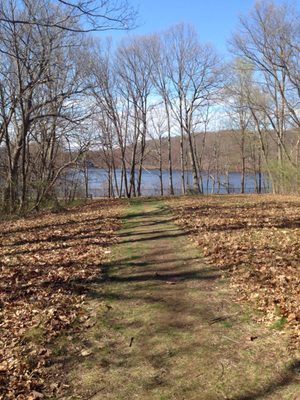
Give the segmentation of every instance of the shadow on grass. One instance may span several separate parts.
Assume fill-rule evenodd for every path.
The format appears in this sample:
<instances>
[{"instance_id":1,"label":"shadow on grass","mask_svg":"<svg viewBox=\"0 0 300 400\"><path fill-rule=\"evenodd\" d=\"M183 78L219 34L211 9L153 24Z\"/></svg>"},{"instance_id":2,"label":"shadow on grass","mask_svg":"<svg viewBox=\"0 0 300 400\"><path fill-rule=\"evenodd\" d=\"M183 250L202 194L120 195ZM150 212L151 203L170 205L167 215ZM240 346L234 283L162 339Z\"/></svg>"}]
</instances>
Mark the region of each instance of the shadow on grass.
<instances>
[{"instance_id":1,"label":"shadow on grass","mask_svg":"<svg viewBox=\"0 0 300 400\"><path fill-rule=\"evenodd\" d=\"M172 239L184 236L188 235L187 234L186 232L180 231L178 231L178 229L173 231L176 233L170 233L172 234L167 233L170 231L165 231L167 232L162 234L151 236L148 235L152 235L152 231L151 233L146 233L142 234L142 235L139 233L135 234L142 237L135 238L133 239L131 238L127 240L122 239L119 243L121 244L128 243L135 243L147 241L153 241L163 239Z\"/></svg>"},{"instance_id":2,"label":"shadow on grass","mask_svg":"<svg viewBox=\"0 0 300 400\"><path fill-rule=\"evenodd\" d=\"M277 391L287 386L292 383L299 382L300 376L300 360L295 360L289 364L284 370L280 371L279 377L273 380L263 387L257 390L251 391L247 394L234 397L231 397L230 400L253 400L264 399L268 394L268 396L273 394ZM299 387L299 394L300 392L300 385ZM295 397L296 400L299 397Z\"/></svg>"},{"instance_id":3,"label":"shadow on grass","mask_svg":"<svg viewBox=\"0 0 300 400\"><path fill-rule=\"evenodd\" d=\"M165 229L164 231L160 230L162 229L153 230L150 232L145 232L144 230L136 230L132 232L124 232L119 234L118 237L134 237L142 235L147 235L160 234L163 232L164 232L169 233L174 232L178 233L179 229L176 227L174 228ZM146 226L145 225L144 223L143 226L140 228L142 229ZM136 241L134 238L133 241Z\"/></svg>"},{"instance_id":4,"label":"shadow on grass","mask_svg":"<svg viewBox=\"0 0 300 400\"><path fill-rule=\"evenodd\" d=\"M194 268L200 257L186 257L186 253L179 257L180 251L174 250L174 242L169 250L164 250L164 255L169 255L163 259L157 259L157 250L149 251L145 260L141 254L129 256L125 251L126 245L122 248L125 252L112 262L101 266L98 279L90 280L74 280L68 283L56 282L55 287L78 293L85 293L90 299L98 299L111 304L111 309L115 308L113 302L128 303L128 308L134 302L158 307L167 310L170 318L151 325L145 335L159 336L172 335L190 331L201 323L208 323L215 317L213 309L206 305L191 304L182 295L183 288L180 284L185 282L212 281L218 279L226 268L230 270L231 266L223 268L214 267ZM188 234L177 229L163 229L163 223L171 220L166 218L165 209L161 207L157 211L143 213L139 211L129 213L125 218L131 228L153 226L154 230L150 232L122 232L120 244L137 244L136 248L139 249L141 242L168 239L179 238ZM239 392L246 393L235 397L227 397L232 400L249 400L261 399L294 382L300 369L300 362L296 360L281 371L277 377L267 383L264 387L247 391L244 381ZM116 347L113 352L118 355L114 358L110 357L107 362L118 367L130 367L131 360ZM192 353L198 343L191 342L187 347L184 342L179 348L180 353L185 356ZM164 363L163 358L165 353L153 356L152 364L160 368ZM120 324L125 329L130 327L134 324L143 324L137 317L134 322L122 320ZM193 315L196 319L182 322L178 317L179 313ZM137 199L131 203L149 202L154 203L156 199ZM69 353L64 359L66 363L71 355ZM141 271L140 275L134 268L138 267ZM157 382L153 382L153 387L157 387ZM234 229L244 229L244 227L237 227ZM168 285L168 281L172 281L172 285ZM107 316L111 312L108 307ZM95 238L100 233L95 232ZM160 271L154 266L160 266ZM162 229L155 229L160 225ZM186 268L184 264L188 264Z\"/></svg>"}]
</instances>

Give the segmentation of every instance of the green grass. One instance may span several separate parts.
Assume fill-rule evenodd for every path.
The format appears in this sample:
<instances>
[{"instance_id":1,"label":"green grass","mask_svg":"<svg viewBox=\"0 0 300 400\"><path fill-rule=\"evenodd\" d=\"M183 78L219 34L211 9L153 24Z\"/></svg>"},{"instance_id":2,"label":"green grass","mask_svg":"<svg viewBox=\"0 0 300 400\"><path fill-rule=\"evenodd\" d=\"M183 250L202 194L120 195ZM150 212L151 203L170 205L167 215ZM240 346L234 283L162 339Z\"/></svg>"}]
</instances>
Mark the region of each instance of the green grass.
<instances>
[{"instance_id":1,"label":"green grass","mask_svg":"<svg viewBox=\"0 0 300 400\"><path fill-rule=\"evenodd\" d=\"M226 328L232 328L233 327L233 323L231 321L225 320L226 321L222 321L222 325Z\"/></svg>"},{"instance_id":2,"label":"green grass","mask_svg":"<svg viewBox=\"0 0 300 400\"><path fill-rule=\"evenodd\" d=\"M201 253L172 221L172 215L163 201L156 199L133 199L124 213L119 243L112 250L112 261L105 266L106 279L99 288L99 299L94 298L89 308L96 308L98 303L103 305L97 316L97 323L85 333L85 340L90 342L93 356L89 359L82 359L70 374L70 380L84 399L96 392L92 400L129 400L136 398L147 400L171 400L193 399L242 398L248 394L255 398L271 385L276 386L277 371L284 372L287 357L285 339L253 321L250 307L244 308L233 301L234 297L226 279L215 278L211 269L201 258ZM211 318L219 315L236 315L233 322L229 319L210 325ZM183 276L183 279L170 284L173 275ZM289 399L287 392L273 400ZM297 389L292 386L289 391L295 395ZM258 340L250 341L250 336L257 336ZM160 277L166 273L166 280ZM154 277L158 270L159 278ZM112 305L107 311L106 305Z\"/></svg>"},{"instance_id":3,"label":"green grass","mask_svg":"<svg viewBox=\"0 0 300 400\"><path fill-rule=\"evenodd\" d=\"M277 330L282 330L284 327L287 321L285 317L283 316L282 316L270 326L272 327L270 328Z\"/></svg>"},{"instance_id":4,"label":"green grass","mask_svg":"<svg viewBox=\"0 0 300 400\"><path fill-rule=\"evenodd\" d=\"M52 349L54 355L56 356L60 356L65 355L68 348L69 342L66 336L64 335L62 335L58 337L53 344Z\"/></svg>"},{"instance_id":5,"label":"green grass","mask_svg":"<svg viewBox=\"0 0 300 400\"><path fill-rule=\"evenodd\" d=\"M45 335L45 329L40 325L38 326L34 326L28 329L27 330L24 334L24 336L23 336L26 341L30 341L34 343L39 344L43 342Z\"/></svg>"}]
</instances>

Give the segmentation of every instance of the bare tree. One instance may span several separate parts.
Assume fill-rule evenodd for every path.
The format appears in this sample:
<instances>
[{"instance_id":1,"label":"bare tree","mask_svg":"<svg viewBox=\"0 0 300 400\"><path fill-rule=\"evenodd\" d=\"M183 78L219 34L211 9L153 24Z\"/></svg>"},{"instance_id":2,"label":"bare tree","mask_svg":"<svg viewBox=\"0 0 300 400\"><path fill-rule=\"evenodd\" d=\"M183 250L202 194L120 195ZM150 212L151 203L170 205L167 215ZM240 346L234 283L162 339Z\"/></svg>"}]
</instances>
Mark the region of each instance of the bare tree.
<instances>
[{"instance_id":1,"label":"bare tree","mask_svg":"<svg viewBox=\"0 0 300 400\"><path fill-rule=\"evenodd\" d=\"M153 39L153 45L150 53L153 61L152 78L154 86L158 94L162 99L165 112L165 116L167 124L168 144L168 158L169 180L169 191L170 195L174 195L173 175L172 154L172 148L171 133L172 127L171 110L170 105L172 100L171 93L170 80L168 79L167 68L168 70L167 63L168 56L167 53L168 51L167 44L164 40L164 36L160 35L156 35Z\"/></svg>"},{"instance_id":2,"label":"bare tree","mask_svg":"<svg viewBox=\"0 0 300 400\"><path fill-rule=\"evenodd\" d=\"M36 162L37 156L43 167L44 173L40 169L36 181L40 180L43 189L39 188L39 194L36 200L38 205L57 179L62 166L54 173L53 157L62 143L56 138L64 131L70 129L70 125L80 123L86 116L86 112L80 105L79 98L84 91L83 78L79 65L81 60L79 58L81 52L75 40L74 34L70 32L60 31L55 28L49 28L31 25L18 25L5 23L0 26L1 45L0 50L2 65L2 83L6 89L2 91L1 106L3 119L1 125L7 159L7 172L6 187L4 193L4 203L13 212L19 202L19 209L24 210L29 188L28 184L32 165L36 167L32 160L33 148ZM36 16L43 14L46 10L35 8ZM62 140L66 145L71 137L70 134ZM10 13L14 14L16 10L12 8ZM33 2L37 8L38 2ZM76 44L77 50L73 51ZM69 160L66 165L71 165Z\"/></svg>"},{"instance_id":3,"label":"bare tree","mask_svg":"<svg viewBox=\"0 0 300 400\"><path fill-rule=\"evenodd\" d=\"M200 192L199 175L194 139L194 133L201 122L201 111L219 90L222 77L220 66L220 62L215 52L210 46L201 44L198 40L197 35L193 28L188 25L180 24L172 28L166 33L168 44L168 52L167 61L168 69L167 73L172 85L173 98L170 104L174 117L179 125L181 137L181 157L182 179L182 193L186 192L185 179L184 141L186 136L188 143L189 154L193 175L193 187L196 192Z\"/></svg>"},{"instance_id":4,"label":"bare tree","mask_svg":"<svg viewBox=\"0 0 300 400\"><path fill-rule=\"evenodd\" d=\"M226 105L227 103L226 111L230 120L230 125L233 132L233 136L236 140L240 151L241 163L241 193L245 193L246 160L246 155L247 143L250 132L251 116L251 111L249 110L248 93L252 78L252 69L251 65L246 63L243 60L235 59L231 67L231 71L232 71L230 79L224 90L224 100Z\"/></svg>"},{"instance_id":5,"label":"bare tree","mask_svg":"<svg viewBox=\"0 0 300 400\"><path fill-rule=\"evenodd\" d=\"M159 174L160 186L160 195L162 196L164 195L163 174L163 143L165 135L168 129L167 127L168 123L165 117L165 113L153 108L151 115L151 126L149 131L149 135L153 142L153 146L154 158L158 163Z\"/></svg>"},{"instance_id":6,"label":"bare tree","mask_svg":"<svg viewBox=\"0 0 300 400\"><path fill-rule=\"evenodd\" d=\"M151 78L152 74L153 62L149 53L149 47L151 48L152 37L136 37L120 45L117 51L117 64L118 72L121 82L120 88L123 96L127 98L132 106L133 130L133 135L134 141L132 150L132 154L130 178L130 192L134 185L135 179L135 172L136 166L138 163L137 184L137 195L141 196L141 188L143 167L146 145L148 115L149 109L151 105L149 101L152 87L152 82ZM139 159L137 160L137 151L139 151Z\"/></svg>"},{"instance_id":7,"label":"bare tree","mask_svg":"<svg viewBox=\"0 0 300 400\"><path fill-rule=\"evenodd\" d=\"M100 32L114 30L128 30L134 27L137 14L136 10L125 0L56 0L52 1L46 0L39 0L34 2L23 0L16 1L14 0L5 0L1 2L0 13L0 22L17 25L53 28L75 32ZM35 5L47 11L41 16L36 15ZM56 17L53 19L53 11L56 11ZM10 13L12 8L15 13Z\"/></svg>"},{"instance_id":8,"label":"bare tree","mask_svg":"<svg viewBox=\"0 0 300 400\"><path fill-rule=\"evenodd\" d=\"M283 185L280 180L284 179L284 170L286 163L296 169L296 161L287 147L286 136L288 130L294 126L300 127L298 111L299 93L299 85L297 77L299 70L299 54L297 50L299 35L299 15L296 10L287 4L277 5L273 1L267 2L258 2L249 15L241 18L239 31L234 36L231 42L232 51L252 65L255 71L256 89L256 95L259 91L259 96L251 96L252 111L259 133L261 130L268 133L269 137L275 141L277 146L277 169L279 173L279 187ZM262 142L262 152L264 150Z\"/></svg>"}]
</instances>

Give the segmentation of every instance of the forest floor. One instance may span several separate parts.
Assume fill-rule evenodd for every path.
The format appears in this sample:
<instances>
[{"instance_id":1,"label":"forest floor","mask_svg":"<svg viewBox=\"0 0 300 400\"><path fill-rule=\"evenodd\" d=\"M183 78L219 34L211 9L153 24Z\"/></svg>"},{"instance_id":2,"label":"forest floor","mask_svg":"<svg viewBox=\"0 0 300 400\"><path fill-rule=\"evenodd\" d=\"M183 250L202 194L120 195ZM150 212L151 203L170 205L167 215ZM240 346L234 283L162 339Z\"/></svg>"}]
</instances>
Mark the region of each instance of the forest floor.
<instances>
[{"instance_id":1,"label":"forest floor","mask_svg":"<svg viewBox=\"0 0 300 400\"><path fill-rule=\"evenodd\" d=\"M110 254L109 246L116 242L116 232L120 225L119 215L126 203L116 200L109 202L105 199L88 204L63 209L59 212L46 212L0 223L0 400L33 400L52 397L57 398L63 389L64 366L68 358L64 351L67 343L72 343L71 335L82 332L89 317L86 312L85 305L86 293L92 281L98 277L104 262ZM77 347L76 354L80 354L84 350L83 345Z\"/></svg>"},{"instance_id":2,"label":"forest floor","mask_svg":"<svg viewBox=\"0 0 300 400\"><path fill-rule=\"evenodd\" d=\"M281 399L300 400L300 361L294 349L290 347L290 333L284 330L285 318L278 314L276 324L264 319L264 309L259 310L252 302L242 301L237 294L246 296L247 291L240 289L243 285L231 279L224 271L233 269L237 265L236 254L244 254L240 244L229 255L236 263L232 268L222 261L226 256L225 246L230 229L225 225L226 236L222 236L222 230L213 229L213 234L220 233L220 243L216 236L207 236L208 227L210 212L221 218L221 208L235 210L237 206L232 199L225 205L201 205L201 198L169 200L149 199L132 200L123 217L122 227L118 234L118 243L112 247L111 261L102 266L102 275L90 283L85 306L89 318L83 333L75 338L70 338L72 346L67 343L61 356L65 358L65 367L68 372L69 399L98 400L141 400L219 400ZM231 232L241 234L237 226L231 226ZM218 258L211 259L213 245ZM262 293L262 289L258 284L256 293ZM297 316L291 316L290 321L292 325ZM202 218L206 225L206 232L201 224ZM252 289L251 274L247 278ZM222 221L216 221L217 225L222 228ZM75 351L81 349L80 357ZM257 232L252 232L255 239Z\"/></svg>"}]
</instances>

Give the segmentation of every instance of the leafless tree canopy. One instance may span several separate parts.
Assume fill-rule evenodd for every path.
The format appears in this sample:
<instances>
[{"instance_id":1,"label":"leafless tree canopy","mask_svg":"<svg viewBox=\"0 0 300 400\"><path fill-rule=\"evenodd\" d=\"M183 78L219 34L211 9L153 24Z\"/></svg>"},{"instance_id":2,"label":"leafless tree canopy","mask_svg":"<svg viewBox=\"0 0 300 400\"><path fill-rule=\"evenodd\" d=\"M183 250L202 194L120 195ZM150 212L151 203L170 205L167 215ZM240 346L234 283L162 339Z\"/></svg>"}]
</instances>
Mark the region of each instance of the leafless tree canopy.
<instances>
[{"instance_id":1,"label":"leafless tree canopy","mask_svg":"<svg viewBox=\"0 0 300 400\"><path fill-rule=\"evenodd\" d=\"M4 1L0 9L0 21L10 24L25 25L30 25L67 30L74 32L99 32L113 30L127 30L134 27L136 18L136 11L130 6L126 0L94 0L78 1L58 0L48 1L40 0L38 1L24 0L17 1L9 0L9 2ZM43 15L37 15L35 10L42 8L46 11ZM51 10L59 10L59 13L53 17ZM50 10L49 14L46 10Z\"/></svg>"},{"instance_id":2,"label":"leafless tree canopy","mask_svg":"<svg viewBox=\"0 0 300 400\"><path fill-rule=\"evenodd\" d=\"M160 193L174 194L174 169L180 169L182 194L192 190L197 193L208 191L204 178L208 176L213 182L212 191L218 191L223 183L229 192L230 185L223 181L233 170L241 173L241 192L246 190L245 182L248 172L253 175L257 192L262 192L263 178L268 181L274 191L298 191L299 181L300 141L299 135L300 123L299 107L300 97L300 19L298 11L288 4L278 5L273 2L258 2L249 14L241 18L238 29L230 40L231 60L224 62L212 46L202 42L192 26L182 23L169 28L162 32L149 35L129 37L115 45L109 39L91 37L86 32L113 29L126 29L133 26L135 13L127 3L119 1L5 0L0 4L0 176L1 206L8 212L24 211L41 207L46 202L66 198L71 199L82 190L82 175L85 181L84 195L89 196L88 167L91 162L107 171L107 193L111 196L141 196L143 177L148 168L156 167L159 171ZM168 186L163 181L163 173L168 173ZM213 132L219 124L226 132ZM192 175L192 183L187 181L187 171Z\"/></svg>"}]
</instances>

